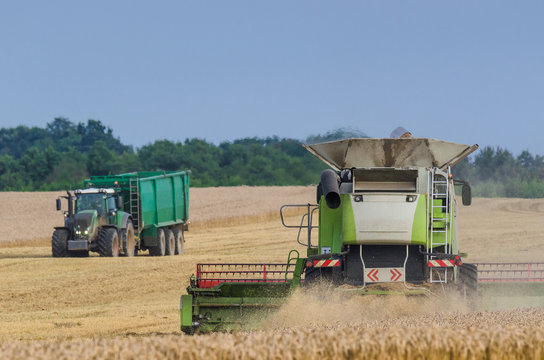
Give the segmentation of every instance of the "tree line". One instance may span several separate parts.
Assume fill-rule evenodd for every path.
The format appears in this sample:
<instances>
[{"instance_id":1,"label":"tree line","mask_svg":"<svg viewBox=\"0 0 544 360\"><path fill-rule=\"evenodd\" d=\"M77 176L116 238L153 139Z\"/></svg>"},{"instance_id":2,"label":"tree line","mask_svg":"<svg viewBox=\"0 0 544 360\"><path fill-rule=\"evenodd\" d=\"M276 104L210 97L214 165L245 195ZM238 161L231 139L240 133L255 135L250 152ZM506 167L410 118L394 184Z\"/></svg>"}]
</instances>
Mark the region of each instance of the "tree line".
<instances>
[{"instance_id":1,"label":"tree line","mask_svg":"<svg viewBox=\"0 0 544 360\"><path fill-rule=\"evenodd\" d=\"M102 175L141 171L191 169L191 186L284 185L305 185L318 183L320 174L326 166L302 147L302 143L314 143L352 137L368 137L358 130L338 129L323 134L313 135L303 141L295 139L274 137L260 138L247 138L223 142L218 145L196 138L180 141L158 140L136 149L130 145L123 144L111 129L97 120L90 119L85 123L74 123L64 118L56 118L44 128L20 126L0 129L0 191L40 191L71 189L81 186L83 180L92 175ZM517 156L503 148L485 147L455 166L453 170L455 177L467 181L472 185L474 196L497 197L544 197L544 157L524 151Z\"/></svg>"}]
</instances>

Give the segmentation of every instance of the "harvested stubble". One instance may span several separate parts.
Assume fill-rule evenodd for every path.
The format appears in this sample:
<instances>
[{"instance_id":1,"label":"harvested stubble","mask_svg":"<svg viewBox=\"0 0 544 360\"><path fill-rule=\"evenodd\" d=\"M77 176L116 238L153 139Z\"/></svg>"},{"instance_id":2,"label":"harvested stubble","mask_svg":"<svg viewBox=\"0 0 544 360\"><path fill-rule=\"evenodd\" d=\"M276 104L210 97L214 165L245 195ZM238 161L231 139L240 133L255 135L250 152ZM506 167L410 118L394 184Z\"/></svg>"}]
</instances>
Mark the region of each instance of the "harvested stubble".
<instances>
[{"instance_id":1,"label":"harvested stubble","mask_svg":"<svg viewBox=\"0 0 544 360\"><path fill-rule=\"evenodd\" d=\"M540 309L525 309L505 312L494 312L431 314L360 323L325 326L298 327L287 329L228 334L223 333L199 336L174 335L104 339L92 339L58 342L7 342L0 344L0 358L24 359L28 358L43 359L55 358L60 359L76 358L83 359L252 359L462 359L481 359L544 358L544 311Z\"/></svg>"}]
</instances>

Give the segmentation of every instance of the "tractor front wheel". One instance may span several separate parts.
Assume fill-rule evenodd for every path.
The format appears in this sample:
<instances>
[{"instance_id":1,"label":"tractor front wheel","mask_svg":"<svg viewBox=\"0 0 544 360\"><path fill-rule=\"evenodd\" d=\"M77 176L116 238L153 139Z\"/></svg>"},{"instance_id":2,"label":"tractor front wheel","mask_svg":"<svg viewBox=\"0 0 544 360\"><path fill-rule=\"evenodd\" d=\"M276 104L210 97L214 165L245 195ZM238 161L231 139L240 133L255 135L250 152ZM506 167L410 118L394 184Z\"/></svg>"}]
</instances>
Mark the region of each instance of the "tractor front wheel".
<instances>
[{"instance_id":1,"label":"tractor front wheel","mask_svg":"<svg viewBox=\"0 0 544 360\"><path fill-rule=\"evenodd\" d=\"M68 230L64 229L56 229L52 236L52 257L66 257L68 254L67 246L67 242L69 235Z\"/></svg>"},{"instance_id":2,"label":"tractor front wheel","mask_svg":"<svg viewBox=\"0 0 544 360\"><path fill-rule=\"evenodd\" d=\"M117 230L113 228L101 228L100 231L98 241L98 247L100 256L105 257L119 257L119 238Z\"/></svg>"}]
</instances>

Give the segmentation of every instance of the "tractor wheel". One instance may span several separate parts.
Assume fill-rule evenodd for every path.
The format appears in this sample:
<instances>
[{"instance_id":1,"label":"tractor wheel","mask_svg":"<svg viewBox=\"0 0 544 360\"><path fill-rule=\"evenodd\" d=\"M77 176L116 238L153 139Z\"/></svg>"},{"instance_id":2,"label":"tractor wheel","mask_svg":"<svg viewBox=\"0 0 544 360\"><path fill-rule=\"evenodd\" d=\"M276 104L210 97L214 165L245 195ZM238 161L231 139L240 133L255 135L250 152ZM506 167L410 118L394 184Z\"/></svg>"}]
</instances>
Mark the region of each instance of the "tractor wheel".
<instances>
[{"instance_id":1,"label":"tractor wheel","mask_svg":"<svg viewBox=\"0 0 544 360\"><path fill-rule=\"evenodd\" d=\"M165 255L174 255L175 253L175 239L173 231L169 229L165 230L165 238L166 242Z\"/></svg>"},{"instance_id":2,"label":"tractor wheel","mask_svg":"<svg viewBox=\"0 0 544 360\"><path fill-rule=\"evenodd\" d=\"M56 229L52 236L52 257L65 257L68 255L67 246L67 242L69 235L68 230L64 229Z\"/></svg>"},{"instance_id":3,"label":"tractor wheel","mask_svg":"<svg viewBox=\"0 0 544 360\"><path fill-rule=\"evenodd\" d=\"M124 239L123 244L124 254L129 257L133 257L135 254L135 244L134 229L132 221L128 220L126 229L124 232Z\"/></svg>"},{"instance_id":4,"label":"tractor wheel","mask_svg":"<svg viewBox=\"0 0 544 360\"><path fill-rule=\"evenodd\" d=\"M149 252L151 256L164 256L165 254L165 249L166 245L165 236L163 229L157 229L157 245L149 248Z\"/></svg>"},{"instance_id":5,"label":"tractor wheel","mask_svg":"<svg viewBox=\"0 0 544 360\"><path fill-rule=\"evenodd\" d=\"M175 255L180 255L183 253L184 249L184 236L183 231L182 229L178 229L174 231L175 245Z\"/></svg>"},{"instance_id":6,"label":"tractor wheel","mask_svg":"<svg viewBox=\"0 0 544 360\"><path fill-rule=\"evenodd\" d=\"M119 238L117 230L113 228L101 228L100 231L98 241L98 248L100 256L105 257L119 257Z\"/></svg>"}]
</instances>

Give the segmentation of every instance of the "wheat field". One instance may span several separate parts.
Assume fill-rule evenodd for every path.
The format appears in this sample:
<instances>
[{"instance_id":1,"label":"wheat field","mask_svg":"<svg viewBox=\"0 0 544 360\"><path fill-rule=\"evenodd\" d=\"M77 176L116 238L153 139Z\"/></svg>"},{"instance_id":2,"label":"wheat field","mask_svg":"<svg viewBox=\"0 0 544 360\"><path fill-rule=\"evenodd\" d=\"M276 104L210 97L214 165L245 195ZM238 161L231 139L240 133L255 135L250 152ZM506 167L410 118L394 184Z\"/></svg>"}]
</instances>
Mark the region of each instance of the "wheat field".
<instances>
[{"instance_id":1,"label":"wheat field","mask_svg":"<svg viewBox=\"0 0 544 360\"><path fill-rule=\"evenodd\" d=\"M473 312L463 306L461 300L444 302L442 298L410 299L402 297L380 298L339 298L332 294L296 293L281 310L269 320L263 331L187 336L179 331L178 303L197 262L284 262L290 248L305 249L295 243L296 231L282 228L277 208L283 203L310 203L315 201L314 187L237 187L235 188L191 189L191 229L186 235L185 253L181 256L157 258L144 255L133 258L51 258L49 239L53 226L62 224L62 215L55 211L55 199L60 193L0 193L0 273L0 358L44 358L192 359L269 358L278 359L341 358L349 359L364 358L543 358L544 332L544 311L540 308L529 308ZM544 201L513 199L475 199L471 207L461 207L459 215L461 251L470 253L466 261L540 261L544 258L543 221Z\"/></svg>"}]
</instances>

